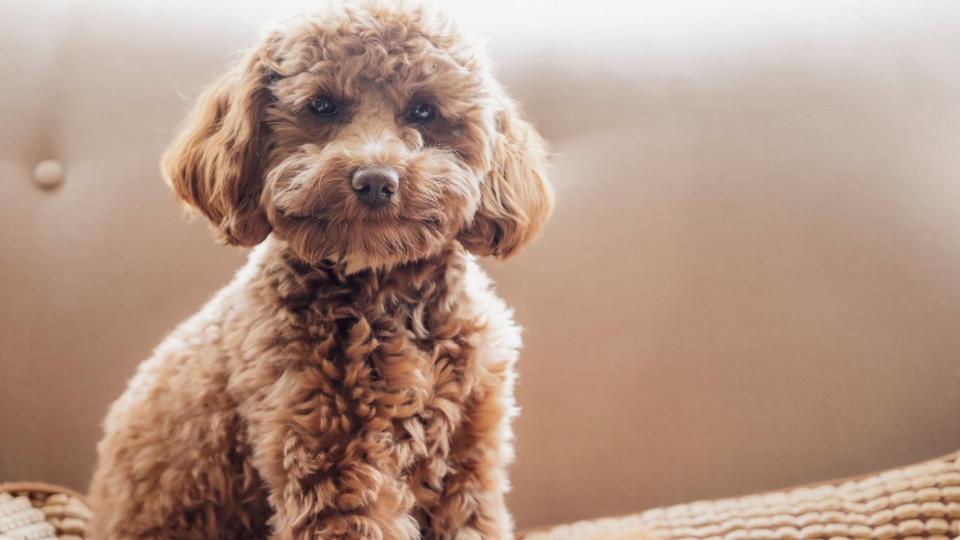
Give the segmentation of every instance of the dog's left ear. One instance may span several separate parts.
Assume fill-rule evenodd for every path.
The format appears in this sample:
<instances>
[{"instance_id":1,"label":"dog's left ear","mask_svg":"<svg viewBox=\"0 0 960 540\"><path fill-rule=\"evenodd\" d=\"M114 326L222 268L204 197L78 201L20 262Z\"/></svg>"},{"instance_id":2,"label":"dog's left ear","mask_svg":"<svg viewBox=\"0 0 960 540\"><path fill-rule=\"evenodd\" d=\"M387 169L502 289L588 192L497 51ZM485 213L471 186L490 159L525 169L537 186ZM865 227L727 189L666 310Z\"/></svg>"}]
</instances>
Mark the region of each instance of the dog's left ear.
<instances>
[{"instance_id":1,"label":"dog's left ear","mask_svg":"<svg viewBox=\"0 0 960 540\"><path fill-rule=\"evenodd\" d=\"M553 191L546 175L547 157L544 142L533 126L519 116L516 104L504 96L500 101L504 104L497 113L490 169L481 186L481 200L473 220L457 237L468 250L479 255L491 255L502 259L515 254L538 233L551 212L553 205Z\"/></svg>"}]
</instances>

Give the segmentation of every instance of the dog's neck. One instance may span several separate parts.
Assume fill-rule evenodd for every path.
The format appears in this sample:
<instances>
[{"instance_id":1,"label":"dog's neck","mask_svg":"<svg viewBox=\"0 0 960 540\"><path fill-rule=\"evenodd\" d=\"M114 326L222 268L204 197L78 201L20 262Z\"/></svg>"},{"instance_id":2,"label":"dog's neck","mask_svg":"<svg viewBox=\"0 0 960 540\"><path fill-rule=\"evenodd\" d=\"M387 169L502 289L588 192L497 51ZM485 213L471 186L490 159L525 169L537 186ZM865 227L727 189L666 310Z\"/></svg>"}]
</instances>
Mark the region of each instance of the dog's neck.
<instances>
[{"instance_id":1,"label":"dog's neck","mask_svg":"<svg viewBox=\"0 0 960 540\"><path fill-rule=\"evenodd\" d=\"M284 305L294 309L306 307L322 297L359 304L403 301L409 303L444 302L446 298L460 292L469 255L459 243L453 242L436 254L424 259L377 268L354 268L347 262L328 259L315 263L305 262L282 240L270 237L258 249L264 272L273 276L277 294Z\"/></svg>"}]
</instances>

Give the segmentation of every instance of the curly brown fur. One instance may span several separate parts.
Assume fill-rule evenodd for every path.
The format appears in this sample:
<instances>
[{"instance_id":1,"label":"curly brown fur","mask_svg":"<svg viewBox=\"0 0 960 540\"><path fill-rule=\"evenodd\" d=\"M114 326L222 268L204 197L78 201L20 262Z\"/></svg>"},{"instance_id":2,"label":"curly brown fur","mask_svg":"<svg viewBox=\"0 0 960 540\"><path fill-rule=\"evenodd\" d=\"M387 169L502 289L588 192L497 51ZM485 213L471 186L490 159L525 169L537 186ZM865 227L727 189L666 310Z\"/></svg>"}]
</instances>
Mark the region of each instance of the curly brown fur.
<instances>
[{"instance_id":1,"label":"curly brown fur","mask_svg":"<svg viewBox=\"0 0 960 540\"><path fill-rule=\"evenodd\" d=\"M552 207L542 142L490 74L483 55L444 19L418 7L362 3L335 7L270 32L259 47L204 94L186 127L163 159L164 173L179 199L206 215L225 242L256 247L235 279L198 313L175 330L142 365L108 415L90 495L96 511L91 533L96 539L250 538L489 539L512 538L512 523L504 502L511 448L514 364L521 341L509 309L495 296L474 255L512 256L537 233ZM349 180L359 167L386 166L399 172L399 188L383 207L362 205ZM421 103L434 105L437 115L428 123L411 122L408 110ZM309 108L321 95L337 104L337 115L320 116Z\"/></svg>"}]
</instances>

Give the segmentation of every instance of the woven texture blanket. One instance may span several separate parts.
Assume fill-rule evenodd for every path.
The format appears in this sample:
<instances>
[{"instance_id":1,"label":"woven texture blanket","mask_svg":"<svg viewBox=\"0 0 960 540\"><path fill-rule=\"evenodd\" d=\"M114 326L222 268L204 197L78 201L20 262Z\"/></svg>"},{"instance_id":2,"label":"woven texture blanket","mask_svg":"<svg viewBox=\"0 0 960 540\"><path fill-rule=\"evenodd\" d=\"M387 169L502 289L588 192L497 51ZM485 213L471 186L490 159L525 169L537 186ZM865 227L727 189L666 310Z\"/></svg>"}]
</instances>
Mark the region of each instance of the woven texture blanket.
<instances>
[{"instance_id":1,"label":"woven texture blanket","mask_svg":"<svg viewBox=\"0 0 960 540\"><path fill-rule=\"evenodd\" d=\"M14 484L0 484L0 540L84 540L86 524L90 517L90 513L81 495L64 488L37 483L18 483Z\"/></svg>"},{"instance_id":2,"label":"woven texture blanket","mask_svg":"<svg viewBox=\"0 0 960 540\"><path fill-rule=\"evenodd\" d=\"M651 510L631 516L586 521L522 535L523 540L694 540L903 539L960 540L960 452L943 458L868 476L752 496L693 503ZM0 540L80 540L85 537L83 529L90 515L81 495L62 488L40 484L0 484Z\"/></svg>"},{"instance_id":3,"label":"woven texture blanket","mask_svg":"<svg viewBox=\"0 0 960 540\"><path fill-rule=\"evenodd\" d=\"M815 539L926 539L946 540L960 538L960 459L954 455L878 474L753 496L700 502L650 510L636 515L582 522L527 534L523 540L630 540L639 539L732 540Z\"/></svg>"}]
</instances>

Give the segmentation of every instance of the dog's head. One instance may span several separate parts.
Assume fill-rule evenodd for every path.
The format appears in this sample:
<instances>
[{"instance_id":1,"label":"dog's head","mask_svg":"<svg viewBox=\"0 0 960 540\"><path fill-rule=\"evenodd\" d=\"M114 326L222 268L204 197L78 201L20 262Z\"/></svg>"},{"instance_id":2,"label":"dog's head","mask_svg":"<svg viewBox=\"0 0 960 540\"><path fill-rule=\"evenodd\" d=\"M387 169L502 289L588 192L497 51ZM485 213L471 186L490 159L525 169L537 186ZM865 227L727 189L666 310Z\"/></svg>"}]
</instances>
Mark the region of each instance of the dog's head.
<instances>
[{"instance_id":1,"label":"dog's head","mask_svg":"<svg viewBox=\"0 0 960 540\"><path fill-rule=\"evenodd\" d=\"M163 172L179 198L207 216L227 243L254 246L273 231L307 261L340 260L361 267L376 267L428 257L456 240L476 254L506 257L514 253L536 234L551 210L552 194L545 175L546 158L542 140L491 75L484 55L441 17L420 7L385 7L370 2L336 7L326 13L301 19L267 35L262 43L202 96L188 124L163 157Z\"/></svg>"}]
</instances>

